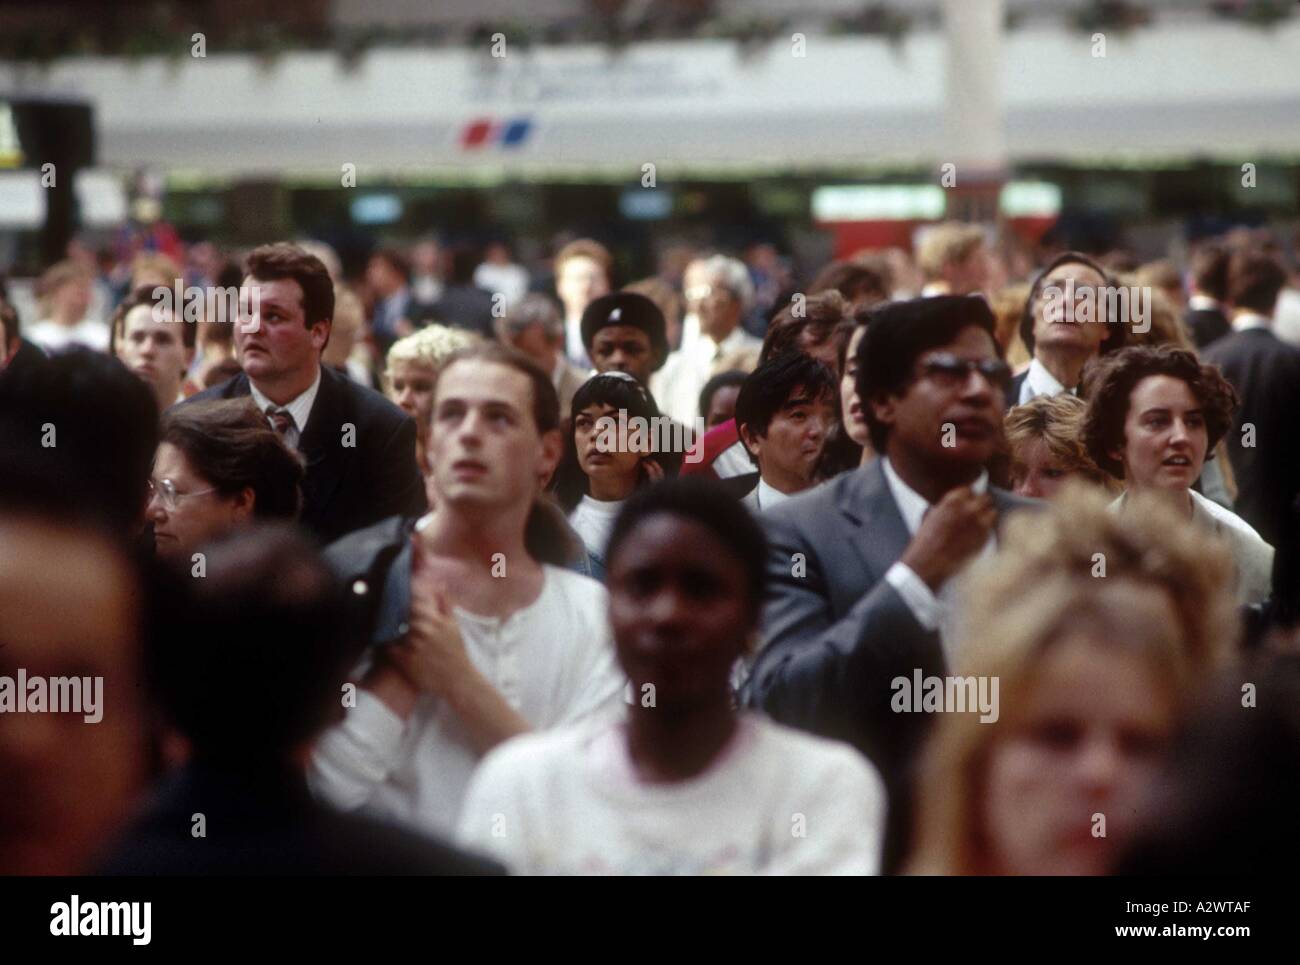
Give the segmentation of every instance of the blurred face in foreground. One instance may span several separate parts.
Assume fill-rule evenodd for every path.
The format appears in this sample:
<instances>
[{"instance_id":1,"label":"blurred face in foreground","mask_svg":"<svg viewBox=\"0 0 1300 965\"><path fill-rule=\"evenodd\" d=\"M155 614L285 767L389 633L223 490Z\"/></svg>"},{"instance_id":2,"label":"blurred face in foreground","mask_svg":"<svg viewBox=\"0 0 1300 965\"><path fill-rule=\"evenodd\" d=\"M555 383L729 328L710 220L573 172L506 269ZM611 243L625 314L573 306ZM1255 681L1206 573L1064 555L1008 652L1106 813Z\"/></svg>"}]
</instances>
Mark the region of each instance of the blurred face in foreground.
<instances>
[{"instance_id":1,"label":"blurred face in foreground","mask_svg":"<svg viewBox=\"0 0 1300 965\"><path fill-rule=\"evenodd\" d=\"M643 519L609 560L610 621L619 659L640 700L652 684L655 697L653 713L672 713L674 707L694 707L728 699L730 673L735 660L743 654L756 617L747 590L744 565L707 527L672 513L660 512Z\"/></svg>"},{"instance_id":2,"label":"blurred face in foreground","mask_svg":"<svg viewBox=\"0 0 1300 965\"><path fill-rule=\"evenodd\" d=\"M28 698L33 677L50 681L45 712L0 712L0 874L81 874L91 871L95 855L108 845L125 820L144 776L145 727L136 710L141 701L137 668L138 628L137 592L124 561L96 539L74 531L32 521L0 518L0 678L16 682L19 669L26 671ZM49 712L57 677L82 677L82 712ZM85 687L87 677L100 679L97 723L86 704L95 691ZM12 691L0 706L17 697Z\"/></svg>"},{"instance_id":3,"label":"blurred face in foreground","mask_svg":"<svg viewBox=\"0 0 1300 965\"><path fill-rule=\"evenodd\" d=\"M1131 834L1143 800L1156 771L1159 753L1173 723L1174 709L1167 685L1144 658L1105 643L1078 636L1060 643L1042 659L1013 732L993 745L986 769L982 829L992 873L1022 875L1096 875L1105 873ZM1177 619L1166 605L1168 620Z\"/></svg>"}]
</instances>

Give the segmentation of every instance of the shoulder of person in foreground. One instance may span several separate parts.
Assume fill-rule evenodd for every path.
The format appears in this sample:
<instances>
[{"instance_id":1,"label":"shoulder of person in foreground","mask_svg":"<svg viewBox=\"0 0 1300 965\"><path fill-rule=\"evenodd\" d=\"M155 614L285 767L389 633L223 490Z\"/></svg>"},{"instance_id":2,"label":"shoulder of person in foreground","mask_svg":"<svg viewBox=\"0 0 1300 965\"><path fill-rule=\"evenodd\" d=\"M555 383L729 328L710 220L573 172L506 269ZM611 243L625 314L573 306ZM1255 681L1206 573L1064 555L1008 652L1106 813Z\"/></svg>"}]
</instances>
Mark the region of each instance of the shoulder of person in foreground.
<instances>
[{"instance_id":1,"label":"shoulder of person in foreground","mask_svg":"<svg viewBox=\"0 0 1300 965\"><path fill-rule=\"evenodd\" d=\"M753 714L768 755L776 762L783 777L782 798L789 815L780 815L791 837L790 846L776 856L770 874L845 874L868 875L879 874L886 816L887 798L884 782L874 766L848 744L812 735Z\"/></svg>"}]
</instances>

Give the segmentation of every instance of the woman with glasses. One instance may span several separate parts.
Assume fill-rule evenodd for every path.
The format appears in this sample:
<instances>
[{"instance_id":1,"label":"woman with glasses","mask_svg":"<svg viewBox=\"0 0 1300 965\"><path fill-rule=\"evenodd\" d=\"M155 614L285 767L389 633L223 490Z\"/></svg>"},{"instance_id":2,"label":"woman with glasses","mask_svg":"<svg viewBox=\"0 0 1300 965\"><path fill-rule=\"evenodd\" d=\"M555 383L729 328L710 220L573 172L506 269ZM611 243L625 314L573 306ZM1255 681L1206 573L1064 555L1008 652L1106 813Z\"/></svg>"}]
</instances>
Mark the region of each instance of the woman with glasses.
<instances>
[{"instance_id":1,"label":"woman with glasses","mask_svg":"<svg viewBox=\"0 0 1300 965\"><path fill-rule=\"evenodd\" d=\"M161 438L149 483L147 517L152 524L158 556L187 558L197 547L252 519L296 519L300 508L303 467L300 456L289 448L248 398L195 403L167 411L161 421Z\"/></svg>"},{"instance_id":2,"label":"woman with glasses","mask_svg":"<svg viewBox=\"0 0 1300 965\"><path fill-rule=\"evenodd\" d=\"M605 571L605 544L619 510L636 489L651 481L662 478L673 463L669 454L651 453L652 439L660 437L659 427L667 422L643 384L624 372L612 371L591 378L573 395L570 440L552 486L562 509L568 514L569 522L586 547L593 577L603 580Z\"/></svg>"}]
</instances>

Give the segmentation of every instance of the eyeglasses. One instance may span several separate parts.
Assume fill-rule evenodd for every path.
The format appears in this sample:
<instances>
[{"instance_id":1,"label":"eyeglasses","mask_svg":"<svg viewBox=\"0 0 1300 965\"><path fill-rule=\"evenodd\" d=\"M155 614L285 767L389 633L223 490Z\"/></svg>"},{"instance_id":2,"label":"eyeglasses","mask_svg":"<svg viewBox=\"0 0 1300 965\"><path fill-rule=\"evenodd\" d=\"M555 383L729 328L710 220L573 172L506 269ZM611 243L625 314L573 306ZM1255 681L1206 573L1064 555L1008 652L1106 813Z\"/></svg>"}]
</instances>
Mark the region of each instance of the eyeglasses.
<instances>
[{"instance_id":1,"label":"eyeglasses","mask_svg":"<svg viewBox=\"0 0 1300 965\"><path fill-rule=\"evenodd\" d=\"M962 358L947 352L932 353L922 363L922 374L947 387L956 387L965 383L972 371L978 371L991 385L1004 391L1009 387L1011 379L1011 369L1004 361L994 359L975 361Z\"/></svg>"},{"instance_id":2,"label":"eyeglasses","mask_svg":"<svg viewBox=\"0 0 1300 965\"><path fill-rule=\"evenodd\" d=\"M156 482L152 478L147 482L148 498L151 503L156 497L166 511L171 512L177 510L180 499L201 495L217 491L216 487L185 493L178 492L174 483L171 479L165 478Z\"/></svg>"}]
</instances>

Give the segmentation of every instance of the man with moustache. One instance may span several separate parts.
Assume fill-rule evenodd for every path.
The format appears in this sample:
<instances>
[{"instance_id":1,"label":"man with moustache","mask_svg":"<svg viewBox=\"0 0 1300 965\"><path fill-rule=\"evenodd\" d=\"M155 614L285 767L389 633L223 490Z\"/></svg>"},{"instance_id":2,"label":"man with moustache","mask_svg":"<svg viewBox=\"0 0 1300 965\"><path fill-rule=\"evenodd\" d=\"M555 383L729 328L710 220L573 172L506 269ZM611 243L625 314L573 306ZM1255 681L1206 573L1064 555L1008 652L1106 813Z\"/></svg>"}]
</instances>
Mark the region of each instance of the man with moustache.
<instances>
[{"instance_id":1,"label":"man with moustache","mask_svg":"<svg viewBox=\"0 0 1300 965\"><path fill-rule=\"evenodd\" d=\"M258 247L248 256L234 343L243 373L186 401L250 396L289 445L302 453L306 462L300 523L324 543L393 515L418 515L428 507L416 459L416 428L414 422L380 394L321 364L321 355L329 340L334 310L334 286L324 263L295 245L282 243Z\"/></svg>"},{"instance_id":2,"label":"man with moustache","mask_svg":"<svg viewBox=\"0 0 1300 965\"><path fill-rule=\"evenodd\" d=\"M996 452L1009 373L993 334L995 321L986 302L978 296L932 296L879 308L857 350L857 390L879 459L766 511L770 590L764 613L763 642L745 688L747 700L782 722L854 744L879 766L891 793L889 861L897 861L905 844L911 767L926 728L927 715L891 712L891 682L896 676L942 675L952 663L952 605L958 573L972 560L995 552L997 524L1008 511L1034 503L990 486L986 465Z\"/></svg>"}]
</instances>

